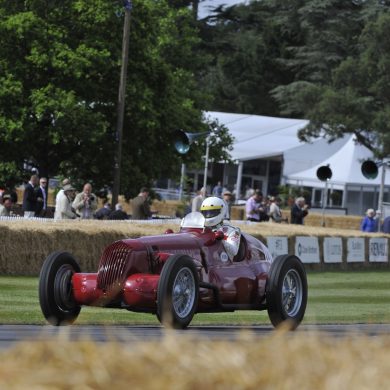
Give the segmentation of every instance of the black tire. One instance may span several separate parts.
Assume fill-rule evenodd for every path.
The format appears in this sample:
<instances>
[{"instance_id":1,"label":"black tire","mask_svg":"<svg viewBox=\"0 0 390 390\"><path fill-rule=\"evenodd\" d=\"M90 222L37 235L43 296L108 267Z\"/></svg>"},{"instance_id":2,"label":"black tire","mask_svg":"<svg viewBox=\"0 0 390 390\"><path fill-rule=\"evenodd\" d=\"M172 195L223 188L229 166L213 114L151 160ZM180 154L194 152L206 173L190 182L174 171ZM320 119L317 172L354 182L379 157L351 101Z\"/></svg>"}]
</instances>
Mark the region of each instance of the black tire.
<instances>
[{"instance_id":1,"label":"black tire","mask_svg":"<svg viewBox=\"0 0 390 390\"><path fill-rule=\"evenodd\" d=\"M197 309L199 290L199 277L194 263L190 256L177 254L171 256L165 264L160 275L157 291L157 316L160 322L165 326L177 329L183 329L187 327L191 321Z\"/></svg>"},{"instance_id":2,"label":"black tire","mask_svg":"<svg viewBox=\"0 0 390 390\"><path fill-rule=\"evenodd\" d=\"M298 257L291 255L283 255L277 257L272 263L268 277L266 289L266 298L268 314L272 324L276 327L282 323L286 322L292 331L300 324L304 316L306 308L308 291L306 274L304 266Z\"/></svg>"},{"instance_id":3,"label":"black tire","mask_svg":"<svg viewBox=\"0 0 390 390\"><path fill-rule=\"evenodd\" d=\"M68 325L74 322L80 313L81 307L75 303L73 298L72 283L72 277L74 273L80 272L80 268L77 262L72 255L66 252L59 251L51 253L46 259L41 270L39 280L39 299L42 312L47 321L54 326Z\"/></svg>"}]
</instances>

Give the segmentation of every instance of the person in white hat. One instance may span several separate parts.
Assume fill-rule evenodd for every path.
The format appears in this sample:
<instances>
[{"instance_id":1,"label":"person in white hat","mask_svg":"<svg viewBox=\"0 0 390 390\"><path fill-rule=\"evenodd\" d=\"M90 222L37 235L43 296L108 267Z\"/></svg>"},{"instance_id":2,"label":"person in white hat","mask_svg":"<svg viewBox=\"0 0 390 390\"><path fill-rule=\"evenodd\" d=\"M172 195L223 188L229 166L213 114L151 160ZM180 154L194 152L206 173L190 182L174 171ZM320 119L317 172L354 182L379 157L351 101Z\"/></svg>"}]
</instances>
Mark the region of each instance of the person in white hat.
<instances>
[{"instance_id":1,"label":"person in white hat","mask_svg":"<svg viewBox=\"0 0 390 390\"><path fill-rule=\"evenodd\" d=\"M55 209L54 219L58 220L69 219L73 219L77 218L77 214L73 211L72 206L72 202L74 198L75 194L75 188L70 184L66 184L63 188L63 194L58 198Z\"/></svg>"},{"instance_id":2,"label":"person in white hat","mask_svg":"<svg viewBox=\"0 0 390 390\"><path fill-rule=\"evenodd\" d=\"M374 219L375 213L374 209L370 208L371 209L367 209L366 214L361 223L361 231L366 232L375 232L377 231L377 227L375 217Z\"/></svg>"}]
</instances>

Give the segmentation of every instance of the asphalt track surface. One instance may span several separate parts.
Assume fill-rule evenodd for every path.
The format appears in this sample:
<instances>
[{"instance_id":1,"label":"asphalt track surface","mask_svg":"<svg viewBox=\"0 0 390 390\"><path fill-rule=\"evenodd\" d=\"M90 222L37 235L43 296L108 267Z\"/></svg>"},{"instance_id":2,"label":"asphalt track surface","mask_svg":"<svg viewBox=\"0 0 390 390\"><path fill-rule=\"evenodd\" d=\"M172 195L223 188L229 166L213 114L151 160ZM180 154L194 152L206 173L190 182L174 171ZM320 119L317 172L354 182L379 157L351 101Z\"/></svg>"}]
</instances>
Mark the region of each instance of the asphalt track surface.
<instances>
[{"instance_id":1,"label":"asphalt track surface","mask_svg":"<svg viewBox=\"0 0 390 390\"><path fill-rule=\"evenodd\" d=\"M85 340L92 340L96 342L105 342L112 341L128 343L133 343L143 341L155 341L164 338L166 334L174 332L174 337L187 337L195 339L233 341L241 337L243 331L249 332L255 337L265 337L271 335L274 330L273 326L248 326L242 327L230 326L191 326L185 330L167 330L160 326L110 326L76 325L60 327L33 325L0 325L0 351L3 351L22 341L34 341L54 339L70 341ZM390 324L348 324L344 325L301 325L295 332L301 333L313 331L331 337L359 336L363 335L373 337L381 335L390 335Z\"/></svg>"}]
</instances>

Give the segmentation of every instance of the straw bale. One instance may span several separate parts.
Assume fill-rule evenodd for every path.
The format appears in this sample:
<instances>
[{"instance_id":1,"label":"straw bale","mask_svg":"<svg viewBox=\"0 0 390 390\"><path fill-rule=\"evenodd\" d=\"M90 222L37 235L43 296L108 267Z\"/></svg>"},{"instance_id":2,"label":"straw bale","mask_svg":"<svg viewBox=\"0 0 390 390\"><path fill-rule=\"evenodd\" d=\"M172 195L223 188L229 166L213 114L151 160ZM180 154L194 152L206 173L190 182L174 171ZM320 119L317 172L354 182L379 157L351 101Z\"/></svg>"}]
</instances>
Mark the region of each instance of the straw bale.
<instances>
[{"instance_id":1,"label":"straw bale","mask_svg":"<svg viewBox=\"0 0 390 390\"><path fill-rule=\"evenodd\" d=\"M325 390L344 389L386 389L390 380L390 336L372 338L357 335L339 338L312 333L288 333L276 330L270 337L256 337L247 332L233 341L213 341L202 339L192 339L181 334L167 332L166 336L157 341L125 343L109 342L102 345L89 341L70 342L62 339L21 343L0 354L2 362L0 369L0 389L67 389L71 388L84 389L171 389L310 389Z\"/></svg>"},{"instance_id":2,"label":"straw bale","mask_svg":"<svg viewBox=\"0 0 390 390\"><path fill-rule=\"evenodd\" d=\"M86 221L52 221L26 220L22 218L13 220L0 220L0 233L2 238L0 242L0 274L11 275L38 275L45 258L53 251L63 250L72 253L80 264L82 272L96 272L101 254L106 246L117 240L125 238L136 238L142 236L163 234L168 229L179 232L179 220L159 221L152 223L137 223L133 221L100 221L96 220ZM258 223L243 221L233 221L242 231L253 235L265 243L268 236L285 236L289 238L289 252L294 253L295 236L316 236L321 240L325 237L332 236L342 237L346 247L346 239L351 236L358 237L366 237L385 236L381 234L365 233L345 229L284 224L278 224L270 222Z\"/></svg>"}]
</instances>

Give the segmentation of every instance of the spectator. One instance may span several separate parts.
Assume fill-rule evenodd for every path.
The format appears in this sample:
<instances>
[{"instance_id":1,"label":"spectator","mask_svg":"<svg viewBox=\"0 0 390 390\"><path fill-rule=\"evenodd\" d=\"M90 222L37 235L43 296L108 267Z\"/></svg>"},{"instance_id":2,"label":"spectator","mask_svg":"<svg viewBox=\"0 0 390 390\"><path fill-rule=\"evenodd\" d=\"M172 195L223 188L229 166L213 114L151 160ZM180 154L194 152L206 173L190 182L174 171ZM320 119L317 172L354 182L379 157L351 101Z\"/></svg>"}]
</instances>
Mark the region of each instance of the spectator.
<instances>
[{"instance_id":1,"label":"spectator","mask_svg":"<svg viewBox=\"0 0 390 390\"><path fill-rule=\"evenodd\" d=\"M223 195L223 199L225 202L227 206L225 217L226 220L230 220L231 218L231 208L233 203L232 199L233 197L232 193L228 190L224 190Z\"/></svg>"},{"instance_id":2,"label":"spectator","mask_svg":"<svg viewBox=\"0 0 390 390\"><path fill-rule=\"evenodd\" d=\"M60 197L62 196L63 192L63 187L68 184L71 184L69 179L68 178L64 178L66 179L63 179L62 183L62 187L58 192L56 196L55 203L56 204L57 204Z\"/></svg>"},{"instance_id":3,"label":"spectator","mask_svg":"<svg viewBox=\"0 0 390 390\"><path fill-rule=\"evenodd\" d=\"M237 189L237 185L235 184L234 183L234 188L232 192L232 201L237 203L237 202L241 197L241 195Z\"/></svg>"},{"instance_id":4,"label":"spectator","mask_svg":"<svg viewBox=\"0 0 390 390\"><path fill-rule=\"evenodd\" d=\"M54 219L58 220L69 219L73 219L77 218L77 214L73 211L72 206L72 202L74 198L75 194L75 190L70 184L66 184L63 188L63 190L58 198L56 205Z\"/></svg>"},{"instance_id":5,"label":"spectator","mask_svg":"<svg viewBox=\"0 0 390 390\"><path fill-rule=\"evenodd\" d=\"M108 219L109 214L112 212L111 205L109 202L106 202L103 206L103 207L96 211L94 217L95 215L95 218L100 220L107 219Z\"/></svg>"},{"instance_id":6,"label":"spectator","mask_svg":"<svg viewBox=\"0 0 390 390\"><path fill-rule=\"evenodd\" d=\"M221 181L218 181L217 185L215 186L214 187L212 191L212 195L218 197L222 198L223 187L222 186Z\"/></svg>"},{"instance_id":7,"label":"spectator","mask_svg":"<svg viewBox=\"0 0 390 390\"><path fill-rule=\"evenodd\" d=\"M34 217L37 209L37 201L35 189L36 188L38 184L38 180L39 180L37 175L32 175L29 182L26 185L24 190L23 199L23 205L24 217L26 218L30 218Z\"/></svg>"},{"instance_id":8,"label":"spectator","mask_svg":"<svg viewBox=\"0 0 390 390\"><path fill-rule=\"evenodd\" d=\"M390 234L390 216L387 216L384 220L382 227L382 231L385 233L386 233Z\"/></svg>"},{"instance_id":9,"label":"spectator","mask_svg":"<svg viewBox=\"0 0 390 390\"><path fill-rule=\"evenodd\" d=\"M245 193L244 198L247 200L252 197L255 193L255 190L247 185L245 187Z\"/></svg>"},{"instance_id":10,"label":"spectator","mask_svg":"<svg viewBox=\"0 0 390 390\"><path fill-rule=\"evenodd\" d=\"M200 211L200 208L203 201L205 199L206 191L204 187L202 187L197 193L197 194L193 199L191 205L191 211L193 212Z\"/></svg>"},{"instance_id":11,"label":"spectator","mask_svg":"<svg viewBox=\"0 0 390 390\"><path fill-rule=\"evenodd\" d=\"M257 222L267 221L270 219L269 218L262 204L263 196L262 192L260 190L256 190L252 196L246 201L246 216L247 220Z\"/></svg>"},{"instance_id":12,"label":"spectator","mask_svg":"<svg viewBox=\"0 0 390 390\"><path fill-rule=\"evenodd\" d=\"M12 214L12 206L13 204L12 199L10 195L3 194L2 199L2 204L0 204L0 216L11 216Z\"/></svg>"},{"instance_id":13,"label":"spectator","mask_svg":"<svg viewBox=\"0 0 390 390\"><path fill-rule=\"evenodd\" d=\"M366 216L362 219L361 226L361 231L364 232L377 232L377 222L374 217L375 213L374 209L371 208L366 210Z\"/></svg>"},{"instance_id":14,"label":"spectator","mask_svg":"<svg viewBox=\"0 0 390 390\"><path fill-rule=\"evenodd\" d=\"M279 223L283 222L287 222L288 220L287 218L283 218L281 209L280 208L281 199L278 197L271 197L270 200L271 204L270 205L269 214L271 221L273 221Z\"/></svg>"},{"instance_id":15,"label":"spectator","mask_svg":"<svg viewBox=\"0 0 390 390\"><path fill-rule=\"evenodd\" d=\"M77 215L82 219L93 219L93 215L97 208L97 199L96 195L92 193L92 187L90 183L86 183L83 188L83 190L81 193L77 194L72 204L73 207Z\"/></svg>"},{"instance_id":16,"label":"spectator","mask_svg":"<svg viewBox=\"0 0 390 390\"><path fill-rule=\"evenodd\" d=\"M47 179L43 177L44 178L40 178L39 182L39 186L36 188L36 192L37 206L35 216L38 217L44 217L46 213L47 205L47 194L46 189L47 183Z\"/></svg>"},{"instance_id":17,"label":"spectator","mask_svg":"<svg viewBox=\"0 0 390 390\"><path fill-rule=\"evenodd\" d=\"M115 206L115 210L110 213L108 219L111 220L125 220L129 219L129 216L124 212L121 204L119 203L118 202Z\"/></svg>"},{"instance_id":18,"label":"spectator","mask_svg":"<svg viewBox=\"0 0 390 390\"><path fill-rule=\"evenodd\" d=\"M294 224L303 225L304 223L304 219L308 214L308 206L305 202L305 201L304 197L298 197L295 201L295 202L291 209L291 223Z\"/></svg>"},{"instance_id":19,"label":"spectator","mask_svg":"<svg viewBox=\"0 0 390 390\"><path fill-rule=\"evenodd\" d=\"M146 187L142 187L138 196L133 199L132 200L132 219L141 220L145 220L151 218L152 214L149 203L149 191Z\"/></svg>"}]
</instances>

